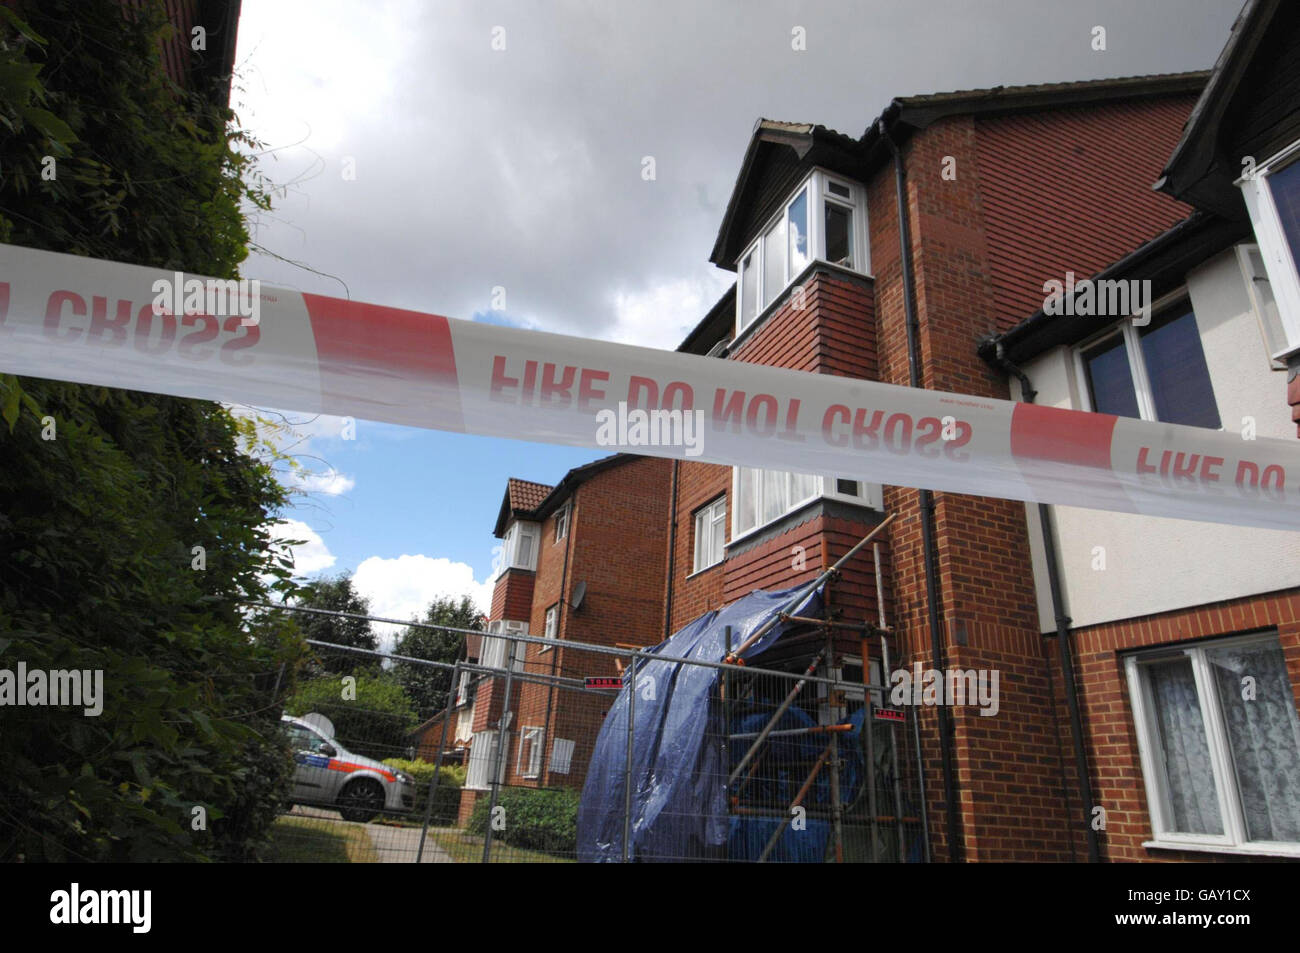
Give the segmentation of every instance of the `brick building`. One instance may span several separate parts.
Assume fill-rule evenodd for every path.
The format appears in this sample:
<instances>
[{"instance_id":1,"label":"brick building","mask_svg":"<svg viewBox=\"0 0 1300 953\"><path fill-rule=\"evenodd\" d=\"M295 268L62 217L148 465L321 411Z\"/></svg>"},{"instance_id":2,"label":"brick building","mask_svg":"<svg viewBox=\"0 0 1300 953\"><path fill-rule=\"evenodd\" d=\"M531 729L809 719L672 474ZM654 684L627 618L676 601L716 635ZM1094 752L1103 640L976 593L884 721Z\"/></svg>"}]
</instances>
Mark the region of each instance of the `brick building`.
<instances>
[{"instance_id":1,"label":"brick building","mask_svg":"<svg viewBox=\"0 0 1300 953\"><path fill-rule=\"evenodd\" d=\"M664 627L664 555L666 548L670 461L619 454L573 469L555 487L511 478L493 532L502 542L488 628L490 633L517 632L556 640L554 646L520 643L512 660L505 640L486 635L467 646L468 656L484 665L544 676L546 682L516 681L511 691L514 720L507 733L500 780L508 785L580 787L604 711L600 696L578 696L555 686L559 680L619 674L612 657L564 648L565 641L611 646L651 646L662 640ZM457 741L469 744L469 769L461 806L461 821L467 820L480 793L489 789L505 686L503 679L465 674L457 692Z\"/></svg>"},{"instance_id":2,"label":"brick building","mask_svg":"<svg viewBox=\"0 0 1300 953\"><path fill-rule=\"evenodd\" d=\"M1287 434L1285 353L1292 317L1279 322L1266 281L1280 275L1262 264L1244 205L1211 207L1202 168L1188 175L1188 156L1220 158L1196 138L1221 134L1215 122L1286 157L1296 149L1296 13L1276 3L1251 3L1215 71L895 98L856 138L813 125L761 120L752 134L710 258L738 279L681 344L681 352L953 392L1234 430L1247 417L1264 437ZM1300 542L1294 534L875 485L832 474L791 474L697 463L641 461L663 484L654 506L644 509L645 484L607 507L648 528L661 513L659 573L649 544L627 550L627 532L605 541L610 591L635 592L646 605L636 644L648 644L756 588L782 588L812 579L885 517L895 513L879 553L895 664L999 672L1001 698L995 718L963 705L920 709L932 847L942 860L1139 860L1300 855L1300 719ZM1089 318L1045 314L1045 289L1072 276L1150 280L1155 298L1148 325L1123 312ZM492 615L541 631L558 599L554 570L519 568L502 575ZM545 545L563 485L508 492L496 535L531 522ZM874 557L868 549L850 563L834 589L844 619L877 618ZM1252 111L1231 99L1241 76L1250 80L1239 100L1281 89ZM1247 675L1255 694L1249 704L1233 694ZM1280 190L1286 161L1269 167ZM615 565L638 567L619 584ZM833 661L848 678L852 658ZM870 439L872 423L854 423Z\"/></svg>"}]
</instances>

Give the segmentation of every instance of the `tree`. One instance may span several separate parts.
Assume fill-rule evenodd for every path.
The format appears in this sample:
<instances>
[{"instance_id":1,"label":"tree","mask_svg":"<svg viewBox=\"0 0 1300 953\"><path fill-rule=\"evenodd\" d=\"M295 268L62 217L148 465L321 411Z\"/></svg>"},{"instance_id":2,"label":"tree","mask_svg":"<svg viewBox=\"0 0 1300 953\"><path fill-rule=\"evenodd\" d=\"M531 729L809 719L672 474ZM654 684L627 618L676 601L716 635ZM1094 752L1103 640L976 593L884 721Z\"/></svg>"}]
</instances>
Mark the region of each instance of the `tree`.
<instances>
[{"instance_id":1,"label":"tree","mask_svg":"<svg viewBox=\"0 0 1300 953\"><path fill-rule=\"evenodd\" d=\"M299 627L307 639L374 651L378 646L378 640L368 620L297 612ZM355 615L369 615L369 601L356 593L351 575L343 573L335 577L319 579L301 586L295 604L303 607L349 613ZM362 655L315 648L316 654L311 673L313 677L325 672L341 675L377 668L377 662Z\"/></svg>"},{"instance_id":2,"label":"tree","mask_svg":"<svg viewBox=\"0 0 1300 953\"><path fill-rule=\"evenodd\" d=\"M409 732L418 724L411 700L394 677L387 673L361 673L355 676L329 676L302 682L294 696L286 704L287 712L296 716L315 712L325 715L334 725L336 739L350 751L376 758L406 757L410 743Z\"/></svg>"},{"instance_id":3,"label":"tree","mask_svg":"<svg viewBox=\"0 0 1300 953\"><path fill-rule=\"evenodd\" d=\"M427 717L445 708L451 687L451 670L396 661L392 669L422 716ZM441 662L453 663L459 659L465 638L463 633L408 626L396 642L395 654ZM458 600L450 597L436 598L428 607L421 621L427 625L441 625L461 629L482 630L481 614L467 595Z\"/></svg>"},{"instance_id":4,"label":"tree","mask_svg":"<svg viewBox=\"0 0 1300 953\"><path fill-rule=\"evenodd\" d=\"M286 498L267 467L244 452L249 431L214 403L0 375L0 667L100 673L102 711L90 717L79 707L5 708L0 746L5 793L0 802L0 860L256 860L292 776L292 756L279 737L279 688L290 686L303 647L292 623L274 614L249 614L245 603L292 592L290 558L273 544L270 529ZM0 242L234 279L249 242L240 203L266 207L266 197L244 184L247 161L225 104L167 80L159 61L159 39L168 26L159 3L126 5L108 0L43 0L0 9L0 135L4 135L0 198Z\"/></svg>"}]
</instances>

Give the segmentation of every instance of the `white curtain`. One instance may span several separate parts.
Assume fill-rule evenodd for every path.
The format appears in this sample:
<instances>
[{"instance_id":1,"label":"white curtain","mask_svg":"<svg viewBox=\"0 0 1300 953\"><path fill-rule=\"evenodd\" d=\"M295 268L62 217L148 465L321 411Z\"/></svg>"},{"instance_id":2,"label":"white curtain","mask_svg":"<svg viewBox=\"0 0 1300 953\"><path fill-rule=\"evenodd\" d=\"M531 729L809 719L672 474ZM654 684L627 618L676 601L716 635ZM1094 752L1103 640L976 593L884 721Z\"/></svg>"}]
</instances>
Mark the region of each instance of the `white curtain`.
<instances>
[{"instance_id":1,"label":"white curtain","mask_svg":"<svg viewBox=\"0 0 1300 953\"><path fill-rule=\"evenodd\" d=\"M1173 827L1176 832L1211 834L1223 833L1207 740L1191 660L1184 658L1148 665L1148 674L1154 698L1169 797L1173 812Z\"/></svg>"},{"instance_id":2,"label":"white curtain","mask_svg":"<svg viewBox=\"0 0 1300 953\"><path fill-rule=\"evenodd\" d=\"M1218 691L1232 753L1238 789L1251 841L1300 841L1300 725L1282 651L1277 645L1248 644L1208 650L1206 654Z\"/></svg>"}]
</instances>

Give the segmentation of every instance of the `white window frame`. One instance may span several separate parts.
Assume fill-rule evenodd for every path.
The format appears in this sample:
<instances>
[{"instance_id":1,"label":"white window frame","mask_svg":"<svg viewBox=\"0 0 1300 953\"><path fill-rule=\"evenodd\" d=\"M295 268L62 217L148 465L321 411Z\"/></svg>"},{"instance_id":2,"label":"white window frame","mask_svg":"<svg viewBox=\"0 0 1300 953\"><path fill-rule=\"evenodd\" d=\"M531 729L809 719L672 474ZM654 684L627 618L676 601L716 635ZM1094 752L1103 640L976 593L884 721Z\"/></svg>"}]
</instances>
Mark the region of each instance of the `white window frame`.
<instances>
[{"instance_id":1,"label":"white window frame","mask_svg":"<svg viewBox=\"0 0 1300 953\"><path fill-rule=\"evenodd\" d=\"M498 730L484 730L473 734L470 749L464 788L471 790L490 790L492 763L497 751ZM509 759L502 757L497 779L497 784L504 784ZM509 744L510 732L506 732L506 744Z\"/></svg>"},{"instance_id":2,"label":"white window frame","mask_svg":"<svg viewBox=\"0 0 1300 953\"><path fill-rule=\"evenodd\" d=\"M544 743L543 739L544 733L543 728L536 726L525 726L520 728L515 771L518 776L527 780L537 779L540 775ZM523 758L526 743L529 748L529 756L526 766Z\"/></svg>"},{"instance_id":3,"label":"white window frame","mask_svg":"<svg viewBox=\"0 0 1300 953\"><path fill-rule=\"evenodd\" d=\"M773 228L787 222L791 205L806 191L807 198L808 262L826 262L824 204L828 202L848 209L851 214L851 270L863 274L870 274L870 260L866 219L865 191L859 183L817 167L812 170L790 193L780 207L764 224L754 239L736 259L737 280L736 285L735 324L737 336L758 322L796 278L798 273L792 273L788 229L783 242L784 256L781 287L768 294L765 288L764 240ZM745 260L749 256L756 277L755 290L756 299L753 317L746 321L743 296ZM830 191L831 182L849 189L850 195L847 199Z\"/></svg>"},{"instance_id":4,"label":"white window frame","mask_svg":"<svg viewBox=\"0 0 1300 953\"><path fill-rule=\"evenodd\" d=\"M815 500L823 498L844 501L876 510L884 509L882 485L856 480L849 481L856 483L859 491L858 495L840 493L836 486L837 481L846 477L815 476L817 488L813 493L798 501L792 501L786 510L769 520L758 522L755 526L743 529L739 525L740 508L736 503L739 499L739 482L741 469L755 470L760 468L748 468L732 467L731 542L727 545L733 545L739 540L756 533ZM761 496L762 484L760 479L758 508L760 515L764 509Z\"/></svg>"},{"instance_id":5,"label":"white window frame","mask_svg":"<svg viewBox=\"0 0 1300 953\"><path fill-rule=\"evenodd\" d=\"M1250 303L1258 324L1265 351L1269 358L1269 365L1272 370L1286 370L1286 361L1275 356L1286 353L1286 331L1282 325L1280 312L1263 257L1263 253L1258 244L1240 244L1235 248ZM1251 258L1257 254L1262 264L1258 267Z\"/></svg>"},{"instance_id":6,"label":"white window frame","mask_svg":"<svg viewBox=\"0 0 1300 953\"><path fill-rule=\"evenodd\" d=\"M567 538L569 525L570 513L570 508L571 504L566 504L558 510L555 517L555 530L554 541L559 542Z\"/></svg>"},{"instance_id":7,"label":"white window frame","mask_svg":"<svg viewBox=\"0 0 1300 953\"><path fill-rule=\"evenodd\" d=\"M1072 353L1074 364L1078 403L1081 409L1088 412L1095 412L1083 352L1116 335L1122 336L1138 405L1139 419L1147 421L1160 422L1156 413L1155 402L1141 349L1140 330L1129 316L1075 346ZM1152 322L1179 302L1185 301L1188 311L1196 322L1195 310L1186 286L1159 298L1150 308ZM1223 415L1219 407L1219 397L1211 377L1210 386L1220 418L1219 432L1223 430ZM1204 354L1204 341L1197 321L1197 334Z\"/></svg>"},{"instance_id":8,"label":"white window frame","mask_svg":"<svg viewBox=\"0 0 1300 953\"><path fill-rule=\"evenodd\" d=\"M479 665L488 668L505 669L508 656L508 640L498 636L507 633L527 635L529 628L528 622L517 620L494 620L488 623L488 629L481 641ZM516 642L513 670L519 672L523 670L528 643Z\"/></svg>"},{"instance_id":9,"label":"white window frame","mask_svg":"<svg viewBox=\"0 0 1300 953\"><path fill-rule=\"evenodd\" d=\"M694 553L692 574L699 573L722 563L725 557L726 536L725 531L725 522L727 515L727 497L725 494L697 510L694 515L694 538L693 543ZM715 534L722 534L721 545L716 545ZM710 561L701 563L702 554ZM708 543L707 549L701 546L702 540ZM717 553L717 559L712 559L715 549Z\"/></svg>"},{"instance_id":10,"label":"white window frame","mask_svg":"<svg viewBox=\"0 0 1300 953\"><path fill-rule=\"evenodd\" d=\"M558 630L559 604L558 602L546 610L545 615L543 637L552 640L556 639ZM551 650L554 647L550 645L543 645L540 649L540 654Z\"/></svg>"},{"instance_id":11,"label":"white window frame","mask_svg":"<svg viewBox=\"0 0 1300 953\"><path fill-rule=\"evenodd\" d=\"M1184 647L1168 647L1129 654L1124 657L1126 678L1133 712L1140 761L1153 837L1144 843L1143 847L1259 855L1300 857L1300 842L1249 842L1244 813L1241 808L1233 766L1233 759L1222 710L1205 651L1225 646L1258 643L1279 644L1276 629L1267 632L1211 640ZM1142 664L1168 660L1181 654L1190 658L1208 744L1218 803L1224 833L1220 835L1180 832L1172 829L1172 811L1165 786L1162 758L1157 742L1159 727L1155 720L1155 705L1149 681L1142 673Z\"/></svg>"},{"instance_id":12,"label":"white window frame","mask_svg":"<svg viewBox=\"0 0 1300 953\"><path fill-rule=\"evenodd\" d=\"M502 572L510 568L535 571L537 567L540 533L541 526L537 522L515 520L511 522L503 539ZM529 538L531 543L528 560L522 560L518 557L523 538Z\"/></svg>"},{"instance_id":13,"label":"white window frame","mask_svg":"<svg viewBox=\"0 0 1300 953\"><path fill-rule=\"evenodd\" d=\"M469 670L462 670L460 675L456 693L455 707L459 707L465 705L468 699L468 691L471 680L475 673Z\"/></svg>"},{"instance_id":14,"label":"white window frame","mask_svg":"<svg viewBox=\"0 0 1300 953\"><path fill-rule=\"evenodd\" d=\"M566 775L570 773L575 746L575 741L568 739L556 738L551 746L551 753L548 765L548 769L552 775L559 774Z\"/></svg>"},{"instance_id":15,"label":"white window frame","mask_svg":"<svg viewBox=\"0 0 1300 953\"><path fill-rule=\"evenodd\" d=\"M1296 141L1255 167L1253 173L1239 178L1235 184L1241 188L1277 305L1286 342L1284 349L1269 356L1279 360L1300 350L1300 268L1297 263L1295 250L1291 249L1282 226L1281 217L1268 184L1268 178L1272 173L1300 160L1300 141Z\"/></svg>"}]
</instances>

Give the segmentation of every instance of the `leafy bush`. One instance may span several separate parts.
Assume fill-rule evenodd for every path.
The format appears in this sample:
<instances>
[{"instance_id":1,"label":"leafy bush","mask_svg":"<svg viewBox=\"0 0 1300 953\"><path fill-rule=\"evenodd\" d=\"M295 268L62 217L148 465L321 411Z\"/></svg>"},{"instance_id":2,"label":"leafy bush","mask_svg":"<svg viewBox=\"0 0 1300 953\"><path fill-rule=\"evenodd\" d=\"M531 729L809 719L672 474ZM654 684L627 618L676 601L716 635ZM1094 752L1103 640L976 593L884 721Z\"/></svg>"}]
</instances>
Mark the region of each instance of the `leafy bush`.
<instances>
[{"instance_id":1,"label":"leafy bush","mask_svg":"<svg viewBox=\"0 0 1300 953\"><path fill-rule=\"evenodd\" d=\"M444 764L439 771L439 779L430 820L432 826L453 826L457 819L462 788L466 777L466 768L460 765ZM387 758L384 763L411 776L415 784L415 805L411 817L423 821L430 785L435 773L436 764L422 760L408 760L396 758Z\"/></svg>"},{"instance_id":2,"label":"leafy bush","mask_svg":"<svg viewBox=\"0 0 1300 953\"><path fill-rule=\"evenodd\" d=\"M401 686L390 674L355 676L355 700L344 699L344 677L334 676L301 682L296 693L286 703L285 710L295 717L317 711L333 723L337 740L351 752L379 759L404 755L408 747L407 737L418 721L410 700Z\"/></svg>"},{"instance_id":3,"label":"leafy bush","mask_svg":"<svg viewBox=\"0 0 1300 953\"><path fill-rule=\"evenodd\" d=\"M302 647L293 624L267 615L248 616L241 600L266 601L272 589L287 592L288 563L272 554L270 525L287 498L268 467L244 453L245 428L218 404L0 374L0 668L103 670L103 713L87 718L76 708L7 708L0 740L5 785L0 861L256 860L292 776L292 756L279 738L276 688L290 689ZM265 198L242 181L250 161L237 148L248 141L226 125L232 114L219 100L176 87L160 69L159 38L168 27L160 3L124 5L108 0L27 0L0 8L0 124L5 168L0 176L0 242L234 279L249 240L240 203L266 208ZM206 569L195 571L193 546L204 546ZM58 161L56 177L41 176L46 155ZM47 415L58 425L54 439L42 439ZM206 824L196 830L195 806L206 808Z\"/></svg>"},{"instance_id":4,"label":"leafy bush","mask_svg":"<svg viewBox=\"0 0 1300 953\"><path fill-rule=\"evenodd\" d=\"M499 789L497 805L504 808L504 829L493 833L508 845L556 854L573 855L576 851L576 820L580 797L577 792L567 789L541 789L512 787ZM482 835L486 832L489 798L481 795L476 801L474 810L467 828L470 833Z\"/></svg>"}]
</instances>

